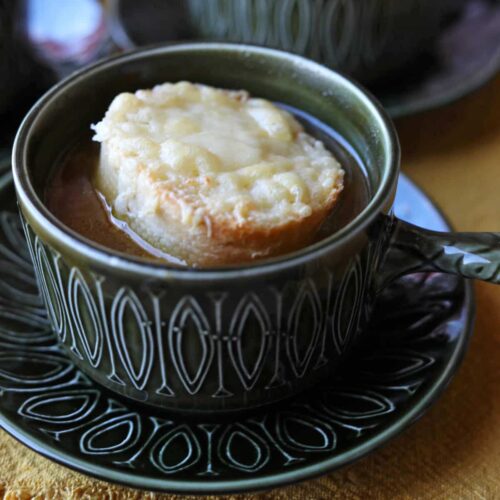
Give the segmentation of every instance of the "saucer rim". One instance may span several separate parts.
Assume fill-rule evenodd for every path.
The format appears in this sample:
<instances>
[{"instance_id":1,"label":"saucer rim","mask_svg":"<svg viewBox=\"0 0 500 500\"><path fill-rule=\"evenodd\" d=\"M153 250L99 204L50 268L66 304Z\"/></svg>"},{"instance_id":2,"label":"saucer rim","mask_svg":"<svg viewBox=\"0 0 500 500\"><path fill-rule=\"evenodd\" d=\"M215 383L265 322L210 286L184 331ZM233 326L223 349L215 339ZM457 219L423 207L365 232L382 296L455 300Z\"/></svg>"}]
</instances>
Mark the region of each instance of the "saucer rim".
<instances>
[{"instance_id":1,"label":"saucer rim","mask_svg":"<svg viewBox=\"0 0 500 500\"><path fill-rule=\"evenodd\" d=\"M246 479L211 481L192 481L154 478L146 475L136 476L95 464L67 452L59 450L57 446L46 442L25 430L12 419L6 416L0 402L0 427L22 444L48 459L75 471L108 482L131 488L164 493L189 494L231 494L267 490L290 485L306 480L312 479L351 464L387 443L417 421L439 398L448 386L460 366L465 355L472 334L475 317L475 305L473 283L465 279L462 309L464 313L463 329L457 339L454 349L439 375L434 379L432 384L407 409L402 411L388 427L367 439L340 453L319 462L289 471ZM444 223L451 230L451 226L441 211L425 192L406 176L401 173L401 177L430 202ZM8 189L12 182L12 175L8 173L0 177L0 191Z\"/></svg>"}]
</instances>

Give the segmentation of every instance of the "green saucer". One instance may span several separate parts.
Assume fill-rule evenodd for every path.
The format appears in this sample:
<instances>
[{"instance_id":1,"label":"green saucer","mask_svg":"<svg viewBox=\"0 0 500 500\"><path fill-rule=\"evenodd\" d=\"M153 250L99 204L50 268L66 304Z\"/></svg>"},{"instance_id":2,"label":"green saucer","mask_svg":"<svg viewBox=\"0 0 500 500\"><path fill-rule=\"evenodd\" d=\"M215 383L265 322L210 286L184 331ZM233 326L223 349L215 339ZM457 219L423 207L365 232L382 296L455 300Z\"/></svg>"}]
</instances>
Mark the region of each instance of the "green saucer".
<instances>
[{"instance_id":1,"label":"green saucer","mask_svg":"<svg viewBox=\"0 0 500 500\"><path fill-rule=\"evenodd\" d=\"M17 216L10 174L5 174L0 181L0 425L26 446L55 461L89 475L136 488L176 493L217 494L274 488L327 473L356 460L385 443L421 416L440 395L455 372L464 354L471 331L473 308L471 285L460 278L433 273L408 276L398 281L381 295L370 325L371 333L336 377L298 399L230 419L189 419L178 414L159 413L153 409L134 405L104 390L74 367L57 344L40 299ZM446 222L427 197L403 176L400 182L396 210L398 215L421 225L440 230L448 229Z\"/></svg>"}]
</instances>

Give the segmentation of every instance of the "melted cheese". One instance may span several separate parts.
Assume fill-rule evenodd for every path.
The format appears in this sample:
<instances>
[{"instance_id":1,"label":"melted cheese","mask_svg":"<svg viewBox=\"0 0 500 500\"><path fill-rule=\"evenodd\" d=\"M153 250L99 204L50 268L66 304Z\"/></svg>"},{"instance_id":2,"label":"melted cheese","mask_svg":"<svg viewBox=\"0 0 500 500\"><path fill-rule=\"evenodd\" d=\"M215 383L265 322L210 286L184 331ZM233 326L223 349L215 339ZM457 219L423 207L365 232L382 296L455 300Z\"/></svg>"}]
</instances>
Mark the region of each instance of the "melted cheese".
<instances>
[{"instance_id":1,"label":"melted cheese","mask_svg":"<svg viewBox=\"0 0 500 500\"><path fill-rule=\"evenodd\" d=\"M209 232L211 220L225 220L234 225L249 224L253 227L268 227L307 217L315 210L326 206L342 187L343 172L338 162L322 143L306 133L292 115L263 99L250 98L246 92L227 91L184 82L174 84L166 83L147 90L120 94L112 102L104 118L94 126L96 141L103 143L101 162L114 173L104 180L113 196L107 200L117 217L137 218L144 214L160 214L165 201L178 205L180 222L195 227L203 224Z\"/></svg>"}]
</instances>

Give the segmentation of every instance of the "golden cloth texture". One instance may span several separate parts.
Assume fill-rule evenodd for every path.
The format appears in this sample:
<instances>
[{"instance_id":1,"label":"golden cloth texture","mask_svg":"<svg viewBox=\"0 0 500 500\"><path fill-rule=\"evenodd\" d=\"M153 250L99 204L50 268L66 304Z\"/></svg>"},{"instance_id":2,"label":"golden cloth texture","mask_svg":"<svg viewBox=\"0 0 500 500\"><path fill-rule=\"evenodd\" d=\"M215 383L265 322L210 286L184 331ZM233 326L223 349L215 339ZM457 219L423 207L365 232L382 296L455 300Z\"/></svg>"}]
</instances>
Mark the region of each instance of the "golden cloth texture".
<instances>
[{"instance_id":1,"label":"golden cloth texture","mask_svg":"<svg viewBox=\"0 0 500 500\"><path fill-rule=\"evenodd\" d=\"M351 499L445 499L500 498L500 287L477 282L476 286L477 314L474 336L464 362L456 377L441 399L419 422L381 449L351 466L315 480L257 495L240 496L235 498L318 499L340 498ZM458 231L500 231L500 76L482 89L459 102L438 110L401 120L397 124L401 137L403 153L403 170L429 193L446 214ZM141 492L94 480L55 464L27 449L0 430L0 497L6 500L29 499L170 499L174 496Z\"/></svg>"}]
</instances>

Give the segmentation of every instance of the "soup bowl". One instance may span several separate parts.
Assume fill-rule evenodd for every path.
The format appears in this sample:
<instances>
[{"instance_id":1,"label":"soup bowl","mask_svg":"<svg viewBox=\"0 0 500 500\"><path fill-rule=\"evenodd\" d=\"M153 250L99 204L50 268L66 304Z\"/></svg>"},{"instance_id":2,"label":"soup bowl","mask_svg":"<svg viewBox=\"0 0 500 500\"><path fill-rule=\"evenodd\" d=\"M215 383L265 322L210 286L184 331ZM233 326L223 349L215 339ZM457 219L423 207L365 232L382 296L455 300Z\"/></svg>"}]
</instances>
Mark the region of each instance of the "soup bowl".
<instances>
[{"instance_id":1,"label":"soup bowl","mask_svg":"<svg viewBox=\"0 0 500 500\"><path fill-rule=\"evenodd\" d=\"M335 69L343 71L364 82L371 82L396 75L399 70L431 47L435 39L463 6L466 0L222 0L149 0L144 6L133 0L109 0L111 35L120 47L129 48L161 41L184 39L191 37L214 41L256 44L293 52L313 59Z\"/></svg>"},{"instance_id":2,"label":"soup bowl","mask_svg":"<svg viewBox=\"0 0 500 500\"><path fill-rule=\"evenodd\" d=\"M14 181L26 238L52 326L73 362L98 383L128 398L165 409L198 412L228 412L256 407L291 397L331 374L362 335L378 290L401 274L425 270L448 272L499 283L500 241L498 234L452 234L431 232L399 221L391 213L398 178L400 157L398 141L393 125L373 98L354 82L336 72L301 57L271 49L226 44L204 43L150 48L112 58L77 72L51 89L35 104L18 131L13 153ZM62 152L104 114L115 94L184 79L227 88L246 88L251 94L297 107L332 127L350 144L364 166L372 194L366 208L346 226L322 240L295 253L245 266L213 269L175 268L114 252L88 240L61 224L44 205L44 192L50 173Z\"/></svg>"},{"instance_id":3,"label":"soup bowl","mask_svg":"<svg viewBox=\"0 0 500 500\"><path fill-rule=\"evenodd\" d=\"M451 2L444 0L365 0L357 1L329 0L188 0L190 19L196 33L200 36L221 41L252 43L289 51L303 55L336 69L343 71L364 82L372 82L393 73L433 43L452 8ZM454 0L454 9L462 4L464 0Z\"/></svg>"}]
</instances>

